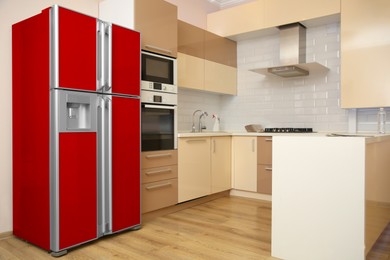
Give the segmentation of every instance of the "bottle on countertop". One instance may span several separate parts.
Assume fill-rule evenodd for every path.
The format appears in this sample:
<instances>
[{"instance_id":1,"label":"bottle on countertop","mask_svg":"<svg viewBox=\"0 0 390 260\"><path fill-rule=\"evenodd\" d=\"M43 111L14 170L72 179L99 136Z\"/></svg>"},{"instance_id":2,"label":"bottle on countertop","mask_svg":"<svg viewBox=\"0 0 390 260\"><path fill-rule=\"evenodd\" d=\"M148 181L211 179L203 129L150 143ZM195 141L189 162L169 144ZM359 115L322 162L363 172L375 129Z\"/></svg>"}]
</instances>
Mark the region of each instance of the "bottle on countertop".
<instances>
[{"instance_id":1,"label":"bottle on countertop","mask_svg":"<svg viewBox=\"0 0 390 260\"><path fill-rule=\"evenodd\" d=\"M386 130L386 110L385 112L384 108L380 108L378 112L378 118L377 116L378 122L378 133L381 134L385 134Z\"/></svg>"},{"instance_id":2,"label":"bottle on countertop","mask_svg":"<svg viewBox=\"0 0 390 260\"><path fill-rule=\"evenodd\" d=\"M217 114L213 114L213 117L212 117L214 120L213 131L217 132L220 131L220 119Z\"/></svg>"}]
</instances>

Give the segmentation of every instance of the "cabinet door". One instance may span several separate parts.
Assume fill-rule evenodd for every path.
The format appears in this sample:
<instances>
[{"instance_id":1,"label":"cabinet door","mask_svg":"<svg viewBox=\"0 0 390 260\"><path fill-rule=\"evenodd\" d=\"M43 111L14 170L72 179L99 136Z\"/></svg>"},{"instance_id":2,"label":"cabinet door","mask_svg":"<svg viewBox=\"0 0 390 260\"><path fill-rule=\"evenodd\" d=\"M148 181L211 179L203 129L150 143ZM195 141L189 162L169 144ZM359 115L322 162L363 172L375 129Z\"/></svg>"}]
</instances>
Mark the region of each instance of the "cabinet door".
<instances>
[{"instance_id":1,"label":"cabinet door","mask_svg":"<svg viewBox=\"0 0 390 260\"><path fill-rule=\"evenodd\" d=\"M341 27L341 108L383 107L390 106L390 79L389 75L390 67L390 2L386 0L365 1L363 0L342 0Z\"/></svg>"},{"instance_id":2,"label":"cabinet door","mask_svg":"<svg viewBox=\"0 0 390 260\"><path fill-rule=\"evenodd\" d=\"M257 192L257 142L256 137L233 137L233 187L235 189Z\"/></svg>"},{"instance_id":3,"label":"cabinet door","mask_svg":"<svg viewBox=\"0 0 390 260\"><path fill-rule=\"evenodd\" d=\"M205 60L205 83L204 90L210 91L218 93L236 95L237 93L237 69L233 67L211 61Z\"/></svg>"},{"instance_id":4,"label":"cabinet door","mask_svg":"<svg viewBox=\"0 0 390 260\"><path fill-rule=\"evenodd\" d=\"M59 8L59 30L58 34L59 62L59 87L64 88L81 89L83 90L96 91L96 66L96 18L88 16L62 8Z\"/></svg>"},{"instance_id":5,"label":"cabinet door","mask_svg":"<svg viewBox=\"0 0 390 260\"><path fill-rule=\"evenodd\" d=\"M257 138L257 163L260 164L272 164L272 139L271 135L270 137L263 136Z\"/></svg>"},{"instance_id":6,"label":"cabinet door","mask_svg":"<svg viewBox=\"0 0 390 260\"><path fill-rule=\"evenodd\" d=\"M177 61L178 73L178 86L187 88L200 90L204 90L205 64L203 59L193 56L181 53L178 53Z\"/></svg>"},{"instance_id":7,"label":"cabinet door","mask_svg":"<svg viewBox=\"0 0 390 260\"><path fill-rule=\"evenodd\" d=\"M205 36L204 37L204 50L205 54L204 58L207 60L233 67L237 67L237 45L235 41L225 38L207 31L204 31Z\"/></svg>"},{"instance_id":8,"label":"cabinet door","mask_svg":"<svg viewBox=\"0 0 390 260\"><path fill-rule=\"evenodd\" d=\"M210 187L211 183L210 176L210 137L205 137L203 138L179 138L178 165L178 196L179 202L181 202L205 196L210 194Z\"/></svg>"},{"instance_id":9,"label":"cabinet door","mask_svg":"<svg viewBox=\"0 0 390 260\"><path fill-rule=\"evenodd\" d=\"M204 44L205 36L205 32L203 29L179 20L178 23L178 52L186 54L203 59L204 59L205 55L205 48Z\"/></svg>"},{"instance_id":10,"label":"cabinet door","mask_svg":"<svg viewBox=\"0 0 390 260\"><path fill-rule=\"evenodd\" d=\"M134 12L135 18L135 29L141 32L142 36L141 41L141 48L148 51L155 52L165 55L176 57L177 55L177 7L174 5L162 0L135 0Z\"/></svg>"},{"instance_id":11,"label":"cabinet door","mask_svg":"<svg viewBox=\"0 0 390 260\"><path fill-rule=\"evenodd\" d=\"M211 193L215 193L231 189L231 137L212 137L211 140Z\"/></svg>"}]
</instances>

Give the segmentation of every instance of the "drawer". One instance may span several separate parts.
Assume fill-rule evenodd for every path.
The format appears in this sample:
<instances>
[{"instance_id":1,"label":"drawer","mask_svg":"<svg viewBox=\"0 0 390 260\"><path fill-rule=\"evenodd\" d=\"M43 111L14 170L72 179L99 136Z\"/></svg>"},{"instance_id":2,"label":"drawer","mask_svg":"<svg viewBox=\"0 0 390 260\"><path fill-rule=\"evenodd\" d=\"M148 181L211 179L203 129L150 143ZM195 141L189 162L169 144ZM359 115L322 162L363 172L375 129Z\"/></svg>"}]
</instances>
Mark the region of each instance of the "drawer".
<instances>
[{"instance_id":1,"label":"drawer","mask_svg":"<svg viewBox=\"0 0 390 260\"><path fill-rule=\"evenodd\" d=\"M142 186L142 213L144 213L152 211L177 204L178 202L178 182L177 178L156 182L144 184Z\"/></svg>"},{"instance_id":2,"label":"drawer","mask_svg":"<svg viewBox=\"0 0 390 260\"><path fill-rule=\"evenodd\" d=\"M272 165L258 165L257 172L257 191L258 193L269 194L271 195L272 193Z\"/></svg>"},{"instance_id":3,"label":"drawer","mask_svg":"<svg viewBox=\"0 0 390 260\"><path fill-rule=\"evenodd\" d=\"M177 150L165 150L161 151L141 152L141 158L142 168L150 168L163 166L168 165L173 165L177 164L178 160L178 157Z\"/></svg>"},{"instance_id":4,"label":"drawer","mask_svg":"<svg viewBox=\"0 0 390 260\"><path fill-rule=\"evenodd\" d=\"M142 183L147 183L154 182L162 180L177 178L178 176L178 166L176 165L167 165L169 166L156 167L152 168L142 169Z\"/></svg>"},{"instance_id":5,"label":"drawer","mask_svg":"<svg viewBox=\"0 0 390 260\"><path fill-rule=\"evenodd\" d=\"M260 164L272 164L272 137L270 136L263 136L261 137L257 137L257 163Z\"/></svg>"}]
</instances>

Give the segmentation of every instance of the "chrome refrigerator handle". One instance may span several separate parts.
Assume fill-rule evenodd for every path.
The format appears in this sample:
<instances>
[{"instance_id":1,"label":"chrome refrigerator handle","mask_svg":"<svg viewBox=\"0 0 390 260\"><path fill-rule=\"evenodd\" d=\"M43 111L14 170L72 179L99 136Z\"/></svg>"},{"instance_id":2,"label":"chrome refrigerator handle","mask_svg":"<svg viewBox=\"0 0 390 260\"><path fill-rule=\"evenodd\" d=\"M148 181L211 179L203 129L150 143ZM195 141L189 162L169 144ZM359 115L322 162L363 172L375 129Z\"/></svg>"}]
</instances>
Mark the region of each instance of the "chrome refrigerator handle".
<instances>
[{"instance_id":1,"label":"chrome refrigerator handle","mask_svg":"<svg viewBox=\"0 0 390 260\"><path fill-rule=\"evenodd\" d=\"M105 27L103 22L99 20L97 20L97 70L97 90L100 91L104 89L106 79L105 70L104 64L106 63L105 58Z\"/></svg>"},{"instance_id":2,"label":"chrome refrigerator handle","mask_svg":"<svg viewBox=\"0 0 390 260\"><path fill-rule=\"evenodd\" d=\"M106 36L107 40L106 49L107 56L106 69L107 75L106 92L111 92L112 84L112 25L107 23L106 23Z\"/></svg>"},{"instance_id":3,"label":"chrome refrigerator handle","mask_svg":"<svg viewBox=\"0 0 390 260\"><path fill-rule=\"evenodd\" d=\"M107 123L106 140L107 145L106 147L107 151L105 161L106 159L106 172L107 184L105 192L107 193L107 201L108 207L106 207L107 213L108 222L106 225L106 233L112 233L112 102L111 97L107 97L105 98L106 102L106 125Z\"/></svg>"}]
</instances>

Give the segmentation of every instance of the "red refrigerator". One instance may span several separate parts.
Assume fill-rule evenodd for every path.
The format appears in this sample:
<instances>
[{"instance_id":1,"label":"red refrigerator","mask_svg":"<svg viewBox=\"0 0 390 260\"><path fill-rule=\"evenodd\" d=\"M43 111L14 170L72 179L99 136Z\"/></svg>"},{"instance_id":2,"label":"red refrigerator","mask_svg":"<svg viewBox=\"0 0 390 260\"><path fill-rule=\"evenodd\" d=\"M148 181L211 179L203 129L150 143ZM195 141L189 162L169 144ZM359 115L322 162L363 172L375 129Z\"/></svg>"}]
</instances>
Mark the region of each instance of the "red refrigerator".
<instances>
[{"instance_id":1,"label":"red refrigerator","mask_svg":"<svg viewBox=\"0 0 390 260\"><path fill-rule=\"evenodd\" d=\"M13 25L12 30L13 80L13 233L18 237L58 255L66 253L68 249L103 236L129 229L140 229L140 33L54 5L37 15Z\"/></svg>"}]
</instances>

